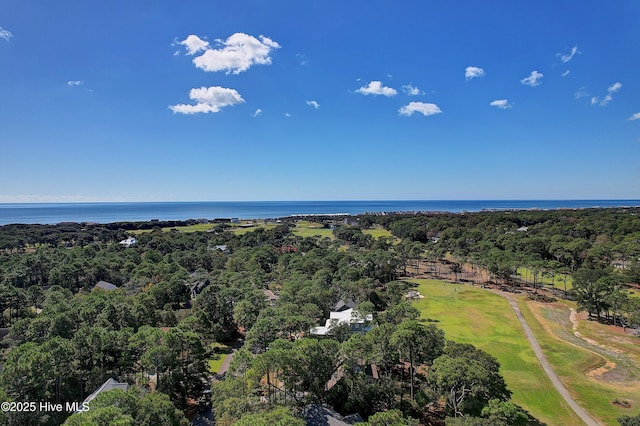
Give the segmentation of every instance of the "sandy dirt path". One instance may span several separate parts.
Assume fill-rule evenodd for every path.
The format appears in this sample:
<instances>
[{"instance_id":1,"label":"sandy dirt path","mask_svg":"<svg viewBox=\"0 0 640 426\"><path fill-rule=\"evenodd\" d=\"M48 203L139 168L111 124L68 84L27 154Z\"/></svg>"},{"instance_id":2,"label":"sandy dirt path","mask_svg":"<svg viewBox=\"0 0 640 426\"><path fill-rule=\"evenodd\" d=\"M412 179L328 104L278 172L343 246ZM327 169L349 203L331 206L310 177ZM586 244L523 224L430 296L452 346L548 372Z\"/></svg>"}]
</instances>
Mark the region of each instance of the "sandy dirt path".
<instances>
[{"instance_id":1,"label":"sandy dirt path","mask_svg":"<svg viewBox=\"0 0 640 426\"><path fill-rule=\"evenodd\" d=\"M521 312L518 306L516 299L512 296L501 292L496 291L494 292L506 298L514 311L524 330L527 338L546 375L547 375L556 389L571 408L582 420L586 425L593 426L601 425L594 419L573 399L556 374L547 360L537 340Z\"/></svg>"}]
</instances>

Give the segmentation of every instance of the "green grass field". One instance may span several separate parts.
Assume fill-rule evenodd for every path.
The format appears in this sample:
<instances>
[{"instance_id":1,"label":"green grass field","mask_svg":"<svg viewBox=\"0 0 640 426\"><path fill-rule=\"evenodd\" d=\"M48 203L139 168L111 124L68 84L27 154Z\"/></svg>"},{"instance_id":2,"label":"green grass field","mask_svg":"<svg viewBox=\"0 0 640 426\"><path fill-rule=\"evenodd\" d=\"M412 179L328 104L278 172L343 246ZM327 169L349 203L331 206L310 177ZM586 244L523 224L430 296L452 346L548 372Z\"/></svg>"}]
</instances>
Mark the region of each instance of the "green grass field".
<instances>
[{"instance_id":1,"label":"green grass field","mask_svg":"<svg viewBox=\"0 0 640 426\"><path fill-rule=\"evenodd\" d=\"M565 288L564 278L562 275L558 275L553 278L545 276L544 277L540 276L538 277L537 282L542 281L545 285L554 286L561 290ZM533 281L531 269L526 268L522 267L517 270L518 275L524 280L526 276L529 281ZM570 290L572 287L572 279L571 275L567 275L566 280L566 291Z\"/></svg>"},{"instance_id":2,"label":"green grass field","mask_svg":"<svg viewBox=\"0 0 640 426\"><path fill-rule=\"evenodd\" d=\"M486 290L465 285L445 284L439 280L409 280L417 284L417 289L424 297L413 304L421 311L421 317L439 321L435 324L443 329L447 339L463 343L470 343L496 357L501 364L501 371L509 388L513 393L512 400L527 410L538 419L550 425L582 425L581 420L568 408L543 371L535 356L513 311L505 299Z\"/></svg>"},{"instance_id":3,"label":"green grass field","mask_svg":"<svg viewBox=\"0 0 640 426\"><path fill-rule=\"evenodd\" d=\"M322 224L316 222L300 220L296 223L296 227L293 232L296 235L302 237L312 237L316 236L322 238L327 237L333 240L335 236L330 228L323 228ZM392 237L392 233L382 228L374 228L372 229L364 229L362 233L370 235L375 239L382 237Z\"/></svg>"},{"instance_id":4,"label":"green grass field","mask_svg":"<svg viewBox=\"0 0 640 426\"><path fill-rule=\"evenodd\" d=\"M293 231L293 234L300 237L312 237L316 236L322 238L327 237L331 239L335 239L331 229L327 228L323 228L322 224L316 222L300 220L296 222L296 226Z\"/></svg>"},{"instance_id":5,"label":"green grass field","mask_svg":"<svg viewBox=\"0 0 640 426\"><path fill-rule=\"evenodd\" d=\"M211 345L214 352L212 356L208 361L209 369L212 374L217 373L221 366L224 360L231 351L231 347L220 343L215 343Z\"/></svg>"},{"instance_id":6,"label":"green grass field","mask_svg":"<svg viewBox=\"0 0 640 426\"><path fill-rule=\"evenodd\" d=\"M549 305L535 304L521 299L518 304L524 316L542 347L549 362L577 402L599 421L608 425L618 425L617 418L623 415L636 415L640 407L640 386L637 382L640 378L640 338L626 335L618 328L604 325L591 321L579 321L578 331L593 343L577 338L573 333L572 324L569 318L569 302ZM611 403L616 399L630 403L631 408L622 408ZM593 376L594 370L603 367L606 374ZM617 367L607 373L612 366Z\"/></svg>"},{"instance_id":7,"label":"green grass field","mask_svg":"<svg viewBox=\"0 0 640 426\"><path fill-rule=\"evenodd\" d=\"M160 229L164 232L169 232L174 229L179 232L183 232L187 233L194 232L204 232L209 230L215 227L217 225L212 223L206 224L198 224L185 226L173 227L165 227ZM142 230L138 230L126 231L133 234L138 235L146 233L149 233L153 231L152 229L146 229Z\"/></svg>"},{"instance_id":8,"label":"green grass field","mask_svg":"<svg viewBox=\"0 0 640 426\"><path fill-rule=\"evenodd\" d=\"M230 226L229 230L237 235L242 235L260 228L267 230L272 229L278 226L278 224L269 222L270 223L246 221L244 221L237 224L229 224ZM248 226L252 224L254 226Z\"/></svg>"},{"instance_id":9,"label":"green grass field","mask_svg":"<svg viewBox=\"0 0 640 426\"><path fill-rule=\"evenodd\" d=\"M363 233L366 234L370 235L375 239L377 239L381 237L393 237L392 233L389 231L385 229L381 228L375 228L371 229L367 229L363 230Z\"/></svg>"},{"instance_id":10,"label":"green grass field","mask_svg":"<svg viewBox=\"0 0 640 426\"><path fill-rule=\"evenodd\" d=\"M216 357L208 360L209 369L210 373L214 374L218 372L219 369L227 355L225 354L217 354Z\"/></svg>"},{"instance_id":11,"label":"green grass field","mask_svg":"<svg viewBox=\"0 0 640 426\"><path fill-rule=\"evenodd\" d=\"M312 237L316 236L322 238L326 237L334 240L335 238L331 229L327 228L323 228L322 224L310 221L301 220L296 223L296 227L293 230L293 234L300 237ZM242 235L260 228L267 229L272 229L279 225L271 222L267 223L259 221L242 221L239 223L227 224L230 226L229 230L237 235ZM172 228L168 227L162 228L162 232L170 232L174 229L179 232L205 232L215 227L218 224L212 223L207 224L200 224L176 227ZM373 229L363 230L363 233L371 235L376 239L382 237L390 237L393 235L388 231L381 228L375 228ZM132 234L137 235L152 232L152 229L140 230L128 231Z\"/></svg>"},{"instance_id":12,"label":"green grass field","mask_svg":"<svg viewBox=\"0 0 640 426\"><path fill-rule=\"evenodd\" d=\"M270 229L274 228L279 225L275 223L266 223L259 221L254 222L252 221L243 221L238 223L229 224L229 231L230 231L237 235L241 235L259 228ZM162 232L170 232L174 230L178 232L183 232L187 233L196 232L206 232L218 225L215 223L209 223L205 224L197 224L193 225L161 228ZM152 232L152 229L146 229L144 230L137 230L127 231L132 234L137 235Z\"/></svg>"}]
</instances>

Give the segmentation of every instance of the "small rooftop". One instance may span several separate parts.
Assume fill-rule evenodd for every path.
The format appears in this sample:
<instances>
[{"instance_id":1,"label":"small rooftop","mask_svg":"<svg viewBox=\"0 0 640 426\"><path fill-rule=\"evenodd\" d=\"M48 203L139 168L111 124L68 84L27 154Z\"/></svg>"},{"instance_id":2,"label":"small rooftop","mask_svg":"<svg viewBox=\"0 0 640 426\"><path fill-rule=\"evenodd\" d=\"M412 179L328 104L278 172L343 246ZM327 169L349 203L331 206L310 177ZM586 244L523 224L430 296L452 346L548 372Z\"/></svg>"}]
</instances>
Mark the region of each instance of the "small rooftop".
<instances>
[{"instance_id":1,"label":"small rooftop","mask_svg":"<svg viewBox=\"0 0 640 426\"><path fill-rule=\"evenodd\" d=\"M124 391L128 391L129 383L122 383L118 382L112 378L110 378L84 400L83 403L90 403L94 399L101 393L114 389L120 389Z\"/></svg>"},{"instance_id":2,"label":"small rooftop","mask_svg":"<svg viewBox=\"0 0 640 426\"><path fill-rule=\"evenodd\" d=\"M343 324L351 325L358 324L364 324L366 319L370 323L373 319L372 313L363 318L357 311L352 308L346 310L337 312L330 312L330 318L326 320L325 325L312 328L311 334L320 335L327 335L333 327Z\"/></svg>"},{"instance_id":3,"label":"small rooftop","mask_svg":"<svg viewBox=\"0 0 640 426\"><path fill-rule=\"evenodd\" d=\"M94 286L94 290L98 289L102 289L108 291L116 290L118 287L115 285L111 283L104 281L100 281Z\"/></svg>"},{"instance_id":4,"label":"small rooftop","mask_svg":"<svg viewBox=\"0 0 640 426\"><path fill-rule=\"evenodd\" d=\"M317 404L305 407L303 415L307 426L346 426L360 422L364 422L361 416L357 414L353 414L347 417L343 417L331 408Z\"/></svg>"},{"instance_id":5,"label":"small rooftop","mask_svg":"<svg viewBox=\"0 0 640 426\"><path fill-rule=\"evenodd\" d=\"M129 247L137 243L137 241L134 237L130 237L126 239L119 242L119 244L123 245L124 246Z\"/></svg>"},{"instance_id":6,"label":"small rooftop","mask_svg":"<svg viewBox=\"0 0 640 426\"><path fill-rule=\"evenodd\" d=\"M271 301L275 301L279 299L279 296L275 295L271 290L267 289L264 289L262 290L267 300Z\"/></svg>"}]
</instances>

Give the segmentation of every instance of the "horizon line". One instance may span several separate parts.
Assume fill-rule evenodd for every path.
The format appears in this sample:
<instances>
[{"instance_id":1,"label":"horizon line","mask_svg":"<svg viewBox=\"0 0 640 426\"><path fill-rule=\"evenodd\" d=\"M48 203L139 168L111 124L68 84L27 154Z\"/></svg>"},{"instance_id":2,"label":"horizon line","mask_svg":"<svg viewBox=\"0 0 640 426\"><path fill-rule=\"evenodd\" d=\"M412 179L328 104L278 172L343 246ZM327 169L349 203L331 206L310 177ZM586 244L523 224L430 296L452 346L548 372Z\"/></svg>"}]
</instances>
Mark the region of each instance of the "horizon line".
<instances>
[{"instance_id":1,"label":"horizon line","mask_svg":"<svg viewBox=\"0 0 640 426\"><path fill-rule=\"evenodd\" d=\"M268 200L262 200L258 199L252 200L118 200L80 200L76 201L66 200L58 200L44 201L40 200L20 201L0 201L0 205L31 204L128 204L145 203L150 204L154 203L158 204L175 203L305 203L320 202L324 203L329 202L469 202L467 201L480 202L484 201L491 202L497 201L502 202L508 201L512 202L525 201L529 202L544 201L569 201L573 202L580 201L627 201L640 202L640 198L451 198L429 199L409 198L405 199L383 198L378 199L312 199L298 200L294 199Z\"/></svg>"}]
</instances>

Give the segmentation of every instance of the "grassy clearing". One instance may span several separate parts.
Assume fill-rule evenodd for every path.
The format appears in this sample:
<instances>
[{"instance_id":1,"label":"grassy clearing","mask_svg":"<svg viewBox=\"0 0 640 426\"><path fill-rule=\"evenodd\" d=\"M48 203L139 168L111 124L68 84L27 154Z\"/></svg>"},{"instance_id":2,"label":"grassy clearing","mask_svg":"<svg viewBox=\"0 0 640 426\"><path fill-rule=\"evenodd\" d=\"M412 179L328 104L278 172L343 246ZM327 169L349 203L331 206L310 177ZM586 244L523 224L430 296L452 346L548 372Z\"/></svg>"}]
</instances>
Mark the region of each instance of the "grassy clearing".
<instances>
[{"instance_id":1,"label":"grassy clearing","mask_svg":"<svg viewBox=\"0 0 640 426\"><path fill-rule=\"evenodd\" d=\"M293 230L293 234L300 237L318 237L322 238L327 237L333 240L335 239L332 230L328 228L323 228L322 224L310 221L298 221L295 228ZM228 224L230 231L237 235L242 235L260 228L267 230L272 229L280 224L274 223L267 223L259 221L241 221L241 222ZM168 227L162 228L162 232L170 232L173 230L180 232L205 232L215 227L218 224L212 223L200 224L176 227ZM375 228L373 229L363 230L363 233L371 235L376 239L382 237L393 237L390 232L382 228ZM134 235L140 235L146 233L152 232L152 229L127 231Z\"/></svg>"},{"instance_id":2,"label":"grassy clearing","mask_svg":"<svg viewBox=\"0 0 640 426\"><path fill-rule=\"evenodd\" d=\"M316 236L322 238L327 237L331 239L335 239L331 229L327 228L323 228L323 225L319 223L310 221L301 221L296 221L296 226L294 230L293 229L293 234L300 237L312 237Z\"/></svg>"},{"instance_id":3,"label":"grassy clearing","mask_svg":"<svg viewBox=\"0 0 640 426\"><path fill-rule=\"evenodd\" d=\"M519 306L529 325L539 341L549 362L578 403L604 424L617 425L617 417L624 415L636 415L640 406L640 355L639 338L627 335L619 329L585 320L578 321L577 331L582 334L582 339L573 334L573 325L570 319L570 302L544 305L520 299ZM631 408L622 408L611 403L616 399L629 402Z\"/></svg>"},{"instance_id":4,"label":"grassy clearing","mask_svg":"<svg viewBox=\"0 0 640 426\"><path fill-rule=\"evenodd\" d=\"M276 223L270 223L247 221L243 221L238 223L228 224L230 226L229 230L237 235L242 235L260 228L267 230L272 229L280 225Z\"/></svg>"},{"instance_id":5,"label":"grassy clearing","mask_svg":"<svg viewBox=\"0 0 640 426\"><path fill-rule=\"evenodd\" d=\"M161 228L162 232L170 232L173 230L180 232L190 233L193 232L205 232L215 227L217 225L214 223L209 223L205 224L198 224L185 226L171 227L165 227ZM138 235L152 232L154 229L143 229L141 230L132 230L126 232L136 235Z\"/></svg>"},{"instance_id":6,"label":"grassy clearing","mask_svg":"<svg viewBox=\"0 0 640 426\"><path fill-rule=\"evenodd\" d=\"M552 286L552 285L560 289L565 289L564 277L562 275L558 275L553 278L539 275L536 282L542 281L545 285ZM528 282L533 280L533 275L530 269L526 268L518 268L517 273L522 279L528 278ZM571 275L567 275L566 280L566 291L570 290L572 287L572 279Z\"/></svg>"},{"instance_id":7,"label":"grassy clearing","mask_svg":"<svg viewBox=\"0 0 640 426\"><path fill-rule=\"evenodd\" d=\"M422 317L438 321L437 325L444 330L447 338L459 342L472 344L496 357L501 364L501 371L509 388L513 393L512 399L539 419L551 425L582 425L581 420L570 410L544 373L533 352L516 317L506 299L483 289L464 285L446 284L441 281L420 279L411 281L418 285L418 291L426 297L415 302L415 306L420 310Z\"/></svg>"},{"instance_id":8,"label":"grassy clearing","mask_svg":"<svg viewBox=\"0 0 640 426\"><path fill-rule=\"evenodd\" d=\"M215 374L217 373L227 355L225 354L216 354L215 357L208 360L209 369L210 373Z\"/></svg>"},{"instance_id":9,"label":"grassy clearing","mask_svg":"<svg viewBox=\"0 0 640 426\"><path fill-rule=\"evenodd\" d=\"M179 227L171 228L163 228L163 231L166 232L173 230L171 229L175 229L179 232L189 233L196 232L205 232L215 227L217 225L212 223L208 223L206 224L198 224Z\"/></svg>"},{"instance_id":10,"label":"grassy clearing","mask_svg":"<svg viewBox=\"0 0 640 426\"><path fill-rule=\"evenodd\" d=\"M377 238L383 237L388 238L393 236L391 232L385 229L380 227L375 227L377 228L369 229L364 229L362 233L370 235L375 239L379 239Z\"/></svg>"},{"instance_id":11,"label":"grassy clearing","mask_svg":"<svg viewBox=\"0 0 640 426\"><path fill-rule=\"evenodd\" d=\"M210 346L213 350L212 357L208 361L209 369L212 374L217 373L221 366L224 360L231 351L232 349L231 347L220 343L215 343Z\"/></svg>"},{"instance_id":12,"label":"grassy clearing","mask_svg":"<svg viewBox=\"0 0 640 426\"><path fill-rule=\"evenodd\" d=\"M321 223L301 220L296 223L296 227L293 232L295 236L306 237L318 237L322 238L327 237L333 240L335 239L333 232L330 228L324 228ZM392 237L392 234L388 231L380 227L377 227L372 229L366 229L362 231L365 234L371 235L375 239L382 237Z\"/></svg>"},{"instance_id":13,"label":"grassy clearing","mask_svg":"<svg viewBox=\"0 0 640 426\"><path fill-rule=\"evenodd\" d=\"M260 228L267 229L272 229L280 224L274 223L268 223L257 221L242 221L238 223L228 223L229 229L232 232L237 235L242 235ZM170 232L174 231L187 233L196 232L207 232L219 224L215 223L208 223L206 224L200 224L172 227L165 227L161 228L162 232ZM152 232L152 229L145 229L143 230L136 230L129 231L127 232L136 235Z\"/></svg>"}]
</instances>

